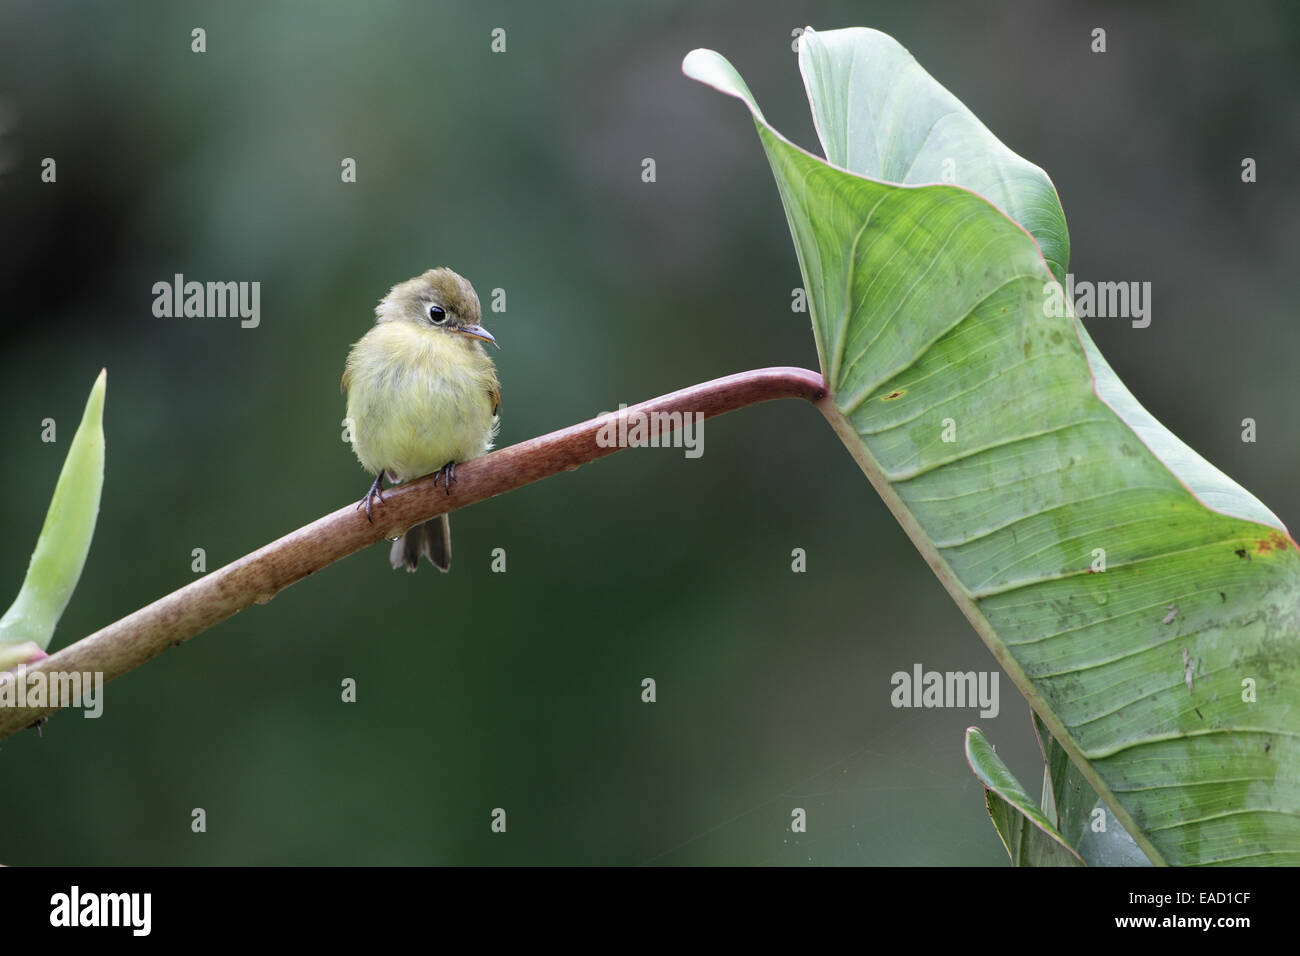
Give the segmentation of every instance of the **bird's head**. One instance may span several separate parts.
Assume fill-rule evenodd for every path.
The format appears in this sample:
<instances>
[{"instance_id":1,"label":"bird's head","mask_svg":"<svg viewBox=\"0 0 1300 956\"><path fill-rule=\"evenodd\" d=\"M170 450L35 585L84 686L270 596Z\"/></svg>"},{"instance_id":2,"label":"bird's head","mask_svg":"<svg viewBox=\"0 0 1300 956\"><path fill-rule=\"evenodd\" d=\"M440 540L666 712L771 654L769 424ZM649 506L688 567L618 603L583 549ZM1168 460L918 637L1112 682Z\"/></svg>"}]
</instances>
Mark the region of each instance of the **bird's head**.
<instances>
[{"instance_id":1,"label":"bird's head","mask_svg":"<svg viewBox=\"0 0 1300 956\"><path fill-rule=\"evenodd\" d=\"M463 335L497 345L495 338L482 326L479 299L470 282L449 268L440 267L394 286L376 308L376 323L392 321L410 322L429 329L439 329L447 333Z\"/></svg>"}]
</instances>

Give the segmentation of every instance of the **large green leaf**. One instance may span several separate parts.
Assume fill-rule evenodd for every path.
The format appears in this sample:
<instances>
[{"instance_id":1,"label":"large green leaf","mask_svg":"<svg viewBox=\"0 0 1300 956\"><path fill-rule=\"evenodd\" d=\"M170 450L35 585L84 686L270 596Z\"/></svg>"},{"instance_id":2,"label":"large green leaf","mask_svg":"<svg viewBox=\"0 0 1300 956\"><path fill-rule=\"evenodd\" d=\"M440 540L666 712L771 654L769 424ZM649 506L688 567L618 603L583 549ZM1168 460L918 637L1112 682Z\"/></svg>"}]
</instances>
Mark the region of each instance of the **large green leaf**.
<instances>
[{"instance_id":1,"label":"large green leaf","mask_svg":"<svg viewBox=\"0 0 1300 956\"><path fill-rule=\"evenodd\" d=\"M794 146L766 123L741 78L721 55L700 49L687 56L684 72L748 104L775 175L806 285L821 364L834 404L831 420L841 438L951 595L1079 770L1152 861L1176 863L1300 863L1300 554L1283 525L1268 509L1162 427L1140 406L1106 364L1069 305L1058 315L1045 302L1061 290L1035 239L1012 217L1019 215L1064 264L1063 217L1027 163L1013 180L986 164L1005 189L1002 210L976 191L980 152L1005 159L1006 150L978 123L962 121L952 140L908 133L915 157L864 145L896 139L894 130L943 127L941 112L955 102L915 67L895 75L870 63L911 63L892 38L869 30L809 32L804 32L799 59L821 135L847 171ZM889 171L929 169L959 147L955 185L908 186L884 180Z\"/></svg>"}]
</instances>

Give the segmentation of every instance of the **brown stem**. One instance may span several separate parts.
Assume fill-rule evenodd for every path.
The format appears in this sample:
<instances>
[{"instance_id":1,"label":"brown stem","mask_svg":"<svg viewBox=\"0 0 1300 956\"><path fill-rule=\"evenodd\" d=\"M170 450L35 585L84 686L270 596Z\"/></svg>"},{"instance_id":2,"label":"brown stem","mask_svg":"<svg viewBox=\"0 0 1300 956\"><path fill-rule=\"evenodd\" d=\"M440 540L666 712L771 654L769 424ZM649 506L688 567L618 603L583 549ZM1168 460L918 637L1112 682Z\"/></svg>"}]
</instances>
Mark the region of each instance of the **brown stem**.
<instances>
[{"instance_id":1,"label":"brown stem","mask_svg":"<svg viewBox=\"0 0 1300 956\"><path fill-rule=\"evenodd\" d=\"M815 403L825 395L821 375L800 368L778 367L745 372L689 387L628 408L625 413L611 413L502 449L459 466L450 496L429 477L385 492L383 503L375 503L372 525L353 503L298 529L25 668L29 684L36 673L101 673L106 683L253 604L267 602L286 587L340 559L385 538L393 538L418 523L595 460L620 449L596 443L599 431L622 414L697 413L710 417L768 400L798 397ZM48 707L0 707L0 740L58 708ZM15 675L2 674L0 685Z\"/></svg>"}]
</instances>

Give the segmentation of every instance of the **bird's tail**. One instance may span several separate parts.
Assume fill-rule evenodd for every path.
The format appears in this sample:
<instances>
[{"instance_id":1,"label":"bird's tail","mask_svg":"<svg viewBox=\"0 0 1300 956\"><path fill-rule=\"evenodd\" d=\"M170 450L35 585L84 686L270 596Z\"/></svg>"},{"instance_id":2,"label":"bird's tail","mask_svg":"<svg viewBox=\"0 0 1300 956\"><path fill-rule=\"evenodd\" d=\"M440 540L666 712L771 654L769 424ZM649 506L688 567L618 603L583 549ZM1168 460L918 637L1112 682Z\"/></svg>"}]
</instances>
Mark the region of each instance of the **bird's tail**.
<instances>
[{"instance_id":1,"label":"bird's tail","mask_svg":"<svg viewBox=\"0 0 1300 956\"><path fill-rule=\"evenodd\" d=\"M404 566L410 573L416 570L422 555L427 556L436 567L445 572L449 570L451 551L449 516L444 514L412 528L394 542L390 554L390 560L394 570Z\"/></svg>"}]
</instances>

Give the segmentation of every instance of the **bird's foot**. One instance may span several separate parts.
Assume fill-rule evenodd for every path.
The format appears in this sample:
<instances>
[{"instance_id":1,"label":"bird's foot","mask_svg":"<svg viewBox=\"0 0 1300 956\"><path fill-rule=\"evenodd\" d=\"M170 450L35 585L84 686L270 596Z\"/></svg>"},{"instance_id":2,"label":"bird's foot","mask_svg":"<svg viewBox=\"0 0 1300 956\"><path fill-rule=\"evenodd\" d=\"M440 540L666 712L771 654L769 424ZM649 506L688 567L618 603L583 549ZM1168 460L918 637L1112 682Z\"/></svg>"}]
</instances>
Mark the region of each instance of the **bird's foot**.
<instances>
[{"instance_id":1,"label":"bird's foot","mask_svg":"<svg viewBox=\"0 0 1300 956\"><path fill-rule=\"evenodd\" d=\"M456 463L453 461L447 463L435 473L435 486L440 476L443 480L446 493L449 496L451 484L455 482L455 469Z\"/></svg>"},{"instance_id":2,"label":"bird's foot","mask_svg":"<svg viewBox=\"0 0 1300 956\"><path fill-rule=\"evenodd\" d=\"M372 499L377 498L382 504L384 501L381 484L385 473L382 469L376 477L369 490L357 506L358 510L364 506L368 522L373 523L371 513Z\"/></svg>"}]
</instances>

